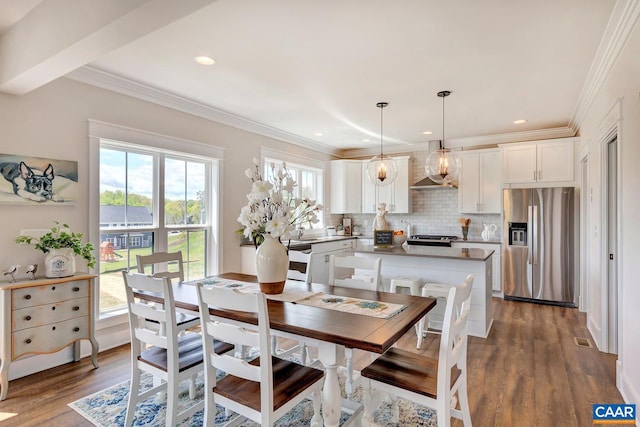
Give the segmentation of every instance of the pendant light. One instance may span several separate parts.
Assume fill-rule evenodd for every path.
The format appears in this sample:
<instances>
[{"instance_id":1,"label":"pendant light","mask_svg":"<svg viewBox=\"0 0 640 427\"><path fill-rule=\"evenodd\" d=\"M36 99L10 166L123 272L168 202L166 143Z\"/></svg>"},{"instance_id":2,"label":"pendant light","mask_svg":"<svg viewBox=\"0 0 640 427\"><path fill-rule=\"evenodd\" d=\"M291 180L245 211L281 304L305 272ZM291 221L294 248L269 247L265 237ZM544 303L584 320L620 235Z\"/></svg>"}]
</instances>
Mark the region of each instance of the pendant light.
<instances>
[{"instance_id":1,"label":"pendant light","mask_svg":"<svg viewBox=\"0 0 640 427\"><path fill-rule=\"evenodd\" d=\"M442 138L439 149L432 152L427 158L425 165L425 170L428 177L436 183L447 185L452 183L457 180L460 168L460 160L458 155L445 147L444 143L445 139L445 111L444 106L445 98L452 93L449 91L439 91L437 96L442 98L443 104L442 108L443 112L443 123Z\"/></svg>"},{"instance_id":2,"label":"pendant light","mask_svg":"<svg viewBox=\"0 0 640 427\"><path fill-rule=\"evenodd\" d=\"M397 176L398 170L396 161L392 158L383 154L383 109L388 106L388 102L380 102L375 105L380 109L380 155L375 156L369 160L367 167L367 177L375 186L386 186L392 183Z\"/></svg>"}]
</instances>

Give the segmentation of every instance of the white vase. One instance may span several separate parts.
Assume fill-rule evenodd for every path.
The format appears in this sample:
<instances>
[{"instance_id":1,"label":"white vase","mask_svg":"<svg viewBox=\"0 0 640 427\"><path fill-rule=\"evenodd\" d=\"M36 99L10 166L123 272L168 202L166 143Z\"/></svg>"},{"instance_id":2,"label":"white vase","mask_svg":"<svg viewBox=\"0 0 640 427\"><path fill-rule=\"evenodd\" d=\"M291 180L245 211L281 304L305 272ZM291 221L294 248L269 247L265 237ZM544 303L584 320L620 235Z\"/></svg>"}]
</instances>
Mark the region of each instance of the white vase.
<instances>
[{"instance_id":1,"label":"white vase","mask_svg":"<svg viewBox=\"0 0 640 427\"><path fill-rule=\"evenodd\" d=\"M76 271L75 260L75 254L72 248L61 248L59 249L53 249L48 252L45 258L45 276L48 278L57 278L66 277L74 275Z\"/></svg>"},{"instance_id":2,"label":"white vase","mask_svg":"<svg viewBox=\"0 0 640 427\"><path fill-rule=\"evenodd\" d=\"M283 292L289 266L289 260L287 252L284 246L278 239L266 234L263 243L257 248L256 255L256 268L258 280L262 292L269 294L278 294Z\"/></svg>"}]
</instances>

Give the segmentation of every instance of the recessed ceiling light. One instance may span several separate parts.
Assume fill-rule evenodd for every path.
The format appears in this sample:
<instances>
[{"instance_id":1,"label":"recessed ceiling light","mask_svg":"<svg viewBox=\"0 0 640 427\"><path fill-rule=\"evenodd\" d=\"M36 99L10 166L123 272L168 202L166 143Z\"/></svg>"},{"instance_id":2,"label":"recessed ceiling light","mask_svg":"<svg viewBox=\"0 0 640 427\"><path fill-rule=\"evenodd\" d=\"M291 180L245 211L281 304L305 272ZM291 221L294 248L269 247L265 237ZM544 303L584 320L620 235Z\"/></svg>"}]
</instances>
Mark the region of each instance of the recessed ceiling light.
<instances>
[{"instance_id":1,"label":"recessed ceiling light","mask_svg":"<svg viewBox=\"0 0 640 427\"><path fill-rule=\"evenodd\" d=\"M513 124L522 124L527 122L527 120L523 119L517 119L519 120L515 120L514 119Z\"/></svg>"},{"instance_id":2,"label":"recessed ceiling light","mask_svg":"<svg viewBox=\"0 0 640 427\"><path fill-rule=\"evenodd\" d=\"M427 135L431 135L432 133L432 131L425 131L423 132L422 133L422 134Z\"/></svg>"},{"instance_id":3,"label":"recessed ceiling light","mask_svg":"<svg viewBox=\"0 0 640 427\"><path fill-rule=\"evenodd\" d=\"M318 136L322 136L325 134L321 132L317 132L313 135Z\"/></svg>"},{"instance_id":4,"label":"recessed ceiling light","mask_svg":"<svg viewBox=\"0 0 640 427\"><path fill-rule=\"evenodd\" d=\"M364 139L361 141L367 143L370 142L372 141L369 139Z\"/></svg>"},{"instance_id":5,"label":"recessed ceiling light","mask_svg":"<svg viewBox=\"0 0 640 427\"><path fill-rule=\"evenodd\" d=\"M199 64L204 65L213 65L215 62L216 61L212 58L208 56L198 56L193 59Z\"/></svg>"}]
</instances>

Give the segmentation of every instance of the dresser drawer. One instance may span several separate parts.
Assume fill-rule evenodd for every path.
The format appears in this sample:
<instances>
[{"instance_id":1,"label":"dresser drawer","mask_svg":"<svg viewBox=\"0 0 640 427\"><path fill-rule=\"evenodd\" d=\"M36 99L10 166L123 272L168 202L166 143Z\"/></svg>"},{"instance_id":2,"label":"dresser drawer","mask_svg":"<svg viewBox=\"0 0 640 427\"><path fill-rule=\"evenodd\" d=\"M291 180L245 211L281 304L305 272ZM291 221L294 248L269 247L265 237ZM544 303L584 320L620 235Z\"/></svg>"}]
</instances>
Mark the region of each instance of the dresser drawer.
<instances>
[{"instance_id":1,"label":"dresser drawer","mask_svg":"<svg viewBox=\"0 0 640 427\"><path fill-rule=\"evenodd\" d=\"M89 288L86 281L73 281L71 282L45 285L16 289L12 290L12 310L23 308L52 303L89 296Z\"/></svg>"},{"instance_id":2,"label":"dresser drawer","mask_svg":"<svg viewBox=\"0 0 640 427\"><path fill-rule=\"evenodd\" d=\"M60 350L76 340L89 338L89 317L81 317L52 324L17 331L12 333L12 361L23 355L37 353L51 353Z\"/></svg>"},{"instance_id":3,"label":"dresser drawer","mask_svg":"<svg viewBox=\"0 0 640 427\"><path fill-rule=\"evenodd\" d=\"M89 298L85 297L54 303L47 304L19 309L12 312L12 332L28 328L36 327L66 320L74 318L88 316L90 311L89 306Z\"/></svg>"}]
</instances>

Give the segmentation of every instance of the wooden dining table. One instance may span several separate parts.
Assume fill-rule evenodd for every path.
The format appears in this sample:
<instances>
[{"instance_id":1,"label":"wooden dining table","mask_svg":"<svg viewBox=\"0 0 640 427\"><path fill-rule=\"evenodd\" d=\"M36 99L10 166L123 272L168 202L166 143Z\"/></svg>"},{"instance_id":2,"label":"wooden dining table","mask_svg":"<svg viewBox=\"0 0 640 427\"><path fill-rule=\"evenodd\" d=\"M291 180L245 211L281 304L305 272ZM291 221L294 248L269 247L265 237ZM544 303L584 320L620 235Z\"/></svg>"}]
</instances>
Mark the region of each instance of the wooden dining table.
<instances>
[{"instance_id":1,"label":"wooden dining table","mask_svg":"<svg viewBox=\"0 0 640 427\"><path fill-rule=\"evenodd\" d=\"M360 290L287 280L285 290L316 292L337 296L355 298L385 303L398 304L405 306L400 312L387 319L311 306L292 302L285 302L267 299L271 331L276 335L294 339L318 348L318 358L325 368L325 380L323 388L322 411L325 426L339 426L341 414L341 398L337 370L344 358L344 348L358 349L381 354L387 350L433 308L437 304L435 299L401 294ZM198 302L194 282L174 284L174 296L176 308L192 312L198 312ZM247 324L257 324L257 319L254 315L210 307L210 313L214 316ZM209 277L227 279L243 282L257 282L256 276L236 273L226 273ZM150 301L163 302L153 295L137 292L134 296Z\"/></svg>"}]
</instances>

